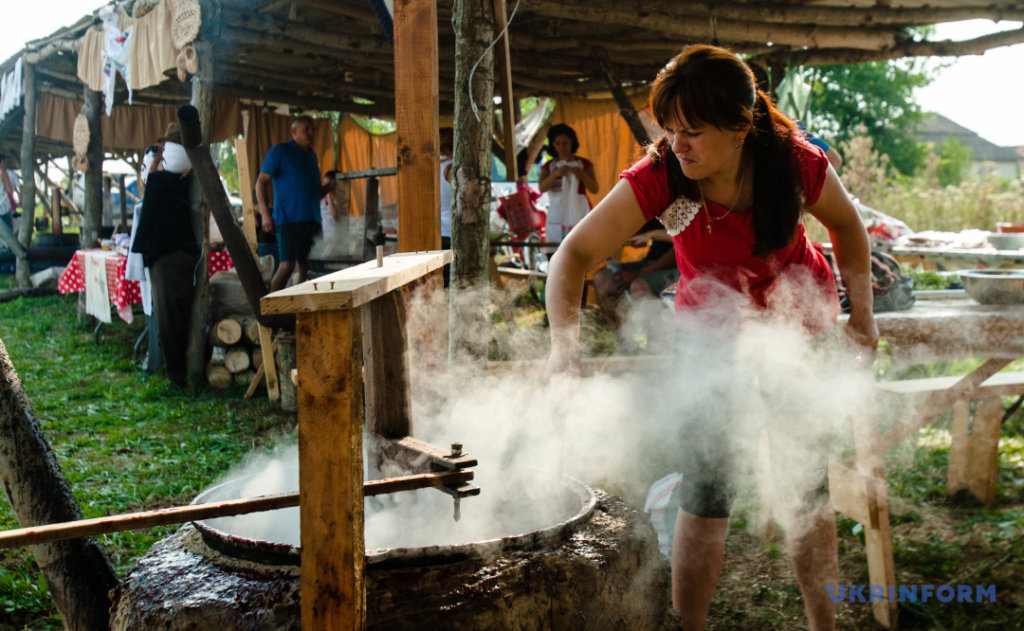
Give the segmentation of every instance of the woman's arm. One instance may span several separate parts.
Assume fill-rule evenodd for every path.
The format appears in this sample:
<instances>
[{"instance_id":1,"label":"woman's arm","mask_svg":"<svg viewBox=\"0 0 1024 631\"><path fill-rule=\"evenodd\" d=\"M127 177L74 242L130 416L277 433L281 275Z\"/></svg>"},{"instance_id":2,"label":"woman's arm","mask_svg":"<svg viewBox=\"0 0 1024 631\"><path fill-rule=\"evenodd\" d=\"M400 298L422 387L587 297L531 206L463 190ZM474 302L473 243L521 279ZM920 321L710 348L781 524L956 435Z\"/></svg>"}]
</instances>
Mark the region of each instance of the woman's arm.
<instances>
[{"instance_id":1,"label":"woman's arm","mask_svg":"<svg viewBox=\"0 0 1024 631\"><path fill-rule=\"evenodd\" d=\"M593 165L588 160L586 168L578 169L577 172L577 176L584 185L587 191L593 194L598 193L598 185L594 171Z\"/></svg>"},{"instance_id":2,"label":"woman's arm","mask_svg":"<svg viewBox=\"0 0 1024 631\"><path fill-rule=\"evenodd\" d=\"M818 201L806 209L827 228L839 268L849 296L851 308L847 331L855 343L873 350L877 348L878 331L873 314L873 293L871 281L870 242L859 213L850 200L834 169L830 166L827 171L825 183Z\"/></svg>"},{"instance_id":3,"label":"woman's arm","mask_svg":"<svg viewBox=\"0 0 1024 631\"><path fill-rule=\"evenodd\" d=\"M595 268L615 251L642 226L645 220L628 180L620 180L608 195L572 229L558 248L550 262L546 287L546 305L551 337L551 353L548 364L548 372L580 372L579 341L579 307L586 273Z\"/></svg>"},{"instance_id":4,"label":"woman's arm","mask_svg":"<svg viewBox=\"0 0 1024 631\"><path fill-rule=\"evenodd\" d=\"M538 185L541 193L546 192L554 187L555 184L565 173L567 167L563 166L556 168L551 168L554 161L550 161L541 166L541 176Z\"/></svg>"}]
</instances>

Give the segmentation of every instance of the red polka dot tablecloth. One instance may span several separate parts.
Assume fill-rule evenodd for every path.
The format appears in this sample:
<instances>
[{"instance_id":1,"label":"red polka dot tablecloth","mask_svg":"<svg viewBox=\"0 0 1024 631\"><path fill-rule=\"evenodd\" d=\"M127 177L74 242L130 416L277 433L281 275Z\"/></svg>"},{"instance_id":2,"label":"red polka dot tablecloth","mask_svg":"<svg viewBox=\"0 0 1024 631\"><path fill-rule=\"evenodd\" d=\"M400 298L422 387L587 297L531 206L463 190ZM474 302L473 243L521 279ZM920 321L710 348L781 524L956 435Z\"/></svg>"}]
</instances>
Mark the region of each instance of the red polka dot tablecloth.
<instances>
[{"instance_id":1,"label":"red polka dot tablecloth","mask_svg":"<svg viewBox=\"0 0 1024 631\"><path fill-rule=\"evenodd\" d=\"M126 322L130 323L133 319L131 305L142 303L139 281L125 279L126 257L117 255L114 251L107 251L95 249L77 251L58 280L58 293L65 294L84 291L88 288L109 295L110 304L116 307L118 315ZM233 268L233 263L227 251L210 251L209 264L209 272L211 276L217 272ZM88 256L97 266L101 261L106 272L87 279L86 269ZM104 314L101 309L99 314L88 311L105 322L110 322L109 310Z\"/></svg>"}]
</instances>

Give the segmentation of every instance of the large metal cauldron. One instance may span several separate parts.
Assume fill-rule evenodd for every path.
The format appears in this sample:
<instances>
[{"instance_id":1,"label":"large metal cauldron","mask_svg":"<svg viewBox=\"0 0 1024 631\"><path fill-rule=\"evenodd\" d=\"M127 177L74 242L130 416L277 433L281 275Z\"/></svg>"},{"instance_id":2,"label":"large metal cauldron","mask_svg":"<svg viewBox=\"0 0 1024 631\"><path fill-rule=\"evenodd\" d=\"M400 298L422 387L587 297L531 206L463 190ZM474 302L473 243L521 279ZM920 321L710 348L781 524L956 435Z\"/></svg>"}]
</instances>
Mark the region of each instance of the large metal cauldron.
<instances>
[{"instance_id":1,"label":"large metal cauldron","mask_svg":"<svg viewBox=\"0 0 1024 631\"><path fill-rule=\"evenodd\" d=\"M508 629L671 629L668 566L658 550L656 536L645 516L623 502L571 478L535 469L515 468L491 480L477 478L482 494L462 501L460 522L453 521L453 499L433 489L387 496L381 501L395 506L375 506L371 497L366 506L366 558L367 628L395 630L442 627L451 630ZM117 593L112 611L111 631L164 629L173 630L264 631L300 628L299 548L286 535L253 538L245 525L231 533L222 519L186 526L154 546L128 574ZM196 501L214 501L235 495L249 481L239 478L204 492ZM402 524L394 536L410 545L375 544L376 531L390 530L386 521ZM290 518L287 509L277 511L276 522L290 521L297 533L297 512ZM460 529L481 532L471 540L461 540ZM439 519L443 528L431 528Z\"/></svg>"}]
</instances>

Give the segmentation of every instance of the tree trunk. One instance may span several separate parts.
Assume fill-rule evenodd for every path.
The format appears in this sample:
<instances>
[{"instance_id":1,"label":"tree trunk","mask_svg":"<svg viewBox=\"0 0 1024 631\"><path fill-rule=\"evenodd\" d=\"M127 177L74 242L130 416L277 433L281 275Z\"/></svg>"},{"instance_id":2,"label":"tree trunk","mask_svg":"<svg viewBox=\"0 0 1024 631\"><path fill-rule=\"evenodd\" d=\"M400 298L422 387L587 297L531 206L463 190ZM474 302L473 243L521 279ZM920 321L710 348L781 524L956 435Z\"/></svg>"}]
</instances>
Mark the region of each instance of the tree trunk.
<instances>
[{"instance_id":1,"label":"tree trunk","mask_svg":"<svg viewBox=\"0 0 1024 631\"><path fill-rule=\"evenodd\" d=\"M449 357L484 364L491 330L488 316L489 304L489 279L488 275L491 151L494 76L492 52L487 48L494 34L494 15L492 2L485 0L455 0L452 21L456 37L456 77L453 173L453 195L452 248L455 256L451 271L449 322ZM470 72L478 59L477 64L469 86Z\"/></svg>"},{"instance_id":2,"label":"tree trunk","mask_svg":"<svg viewBox=\"0 0 1024 631\"><path fill-rule=\"evenodd\" d=\"M83 221L80 238L80 248L98 248L102 224L102 190L101 183L103 163L101 116L102 116L102 93L91 90L86 86L84 90L84 102L83 112L87 120L90 136L86 154L89 164L89 169L85 174Z\"/></svg>"},{"instance_id":3,"label":"tree trunk","mask_svg":"<svg viewBox=\"0 0 1024 631\"><path fill-rule=\"evenodd\" d=\"M35 68L34 64L25 64L23 70L24 106L24 117L21 150L22 191L20 197L22 208L18 240L21 246L26 250L30 247L34 225L35 195L35 126L37 114L37 86ZM27 256L19 256L16 260L16 278L19 289L28 289L31 285L30 279L31 273L29 260Z\"/></svg>"},{"instance_id":4,"label":"tree trunk","mask_svg":"<svg viewBox=\"0 0 1024 631\"><path fill-rule=\"evenodd\" d=\"M208 245L209 225L208 205L201 194L198 176L193 179L193 229L196 234L198 243L202 244L202 254L196 274L190 324L186 372L188 382L197 386L203 373L206 350L206 332L208 328L210 296ZM199 112L202 136L201 150L208 153L214 121L213 66L214 62L212 44L200 40L193 43L197 54L199 66L198 74L192 78L192 94L191 103Z\"/></svg>"},{"instance_id":5,"label":"tree trunk","mask_svg":"<svg viewBox=\"0 0 1024 631\"><path fill-rule=\"evenodd\" d=\"M45 439L33 409L3 345L0 340L0 478L20 528L82 519L82 515L52 449ZM30 549L49 585L54 602L63 617L65 628L74 631L94 631L109 628L109 591L118 585L117 578L102 550L92 538L84 538L31 546Z\"/></svg>"}]
</instances>

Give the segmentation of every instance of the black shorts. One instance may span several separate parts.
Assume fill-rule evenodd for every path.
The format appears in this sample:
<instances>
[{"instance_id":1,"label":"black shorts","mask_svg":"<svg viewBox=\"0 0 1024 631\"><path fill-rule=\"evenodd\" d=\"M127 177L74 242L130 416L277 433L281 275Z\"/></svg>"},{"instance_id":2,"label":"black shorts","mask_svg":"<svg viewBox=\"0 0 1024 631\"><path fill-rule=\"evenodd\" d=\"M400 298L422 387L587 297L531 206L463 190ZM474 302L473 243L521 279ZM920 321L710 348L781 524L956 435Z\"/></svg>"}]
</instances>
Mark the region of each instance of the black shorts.
<instances>
[{"instance_id":1,"label":"black shorts","mask_svg":"<svg viewBox=\"0 0 1024 631\"><path fill-rule=\"evenodd\" d=\"M308 258L315 237L321 233L321 225L315 221L290 223L277 226L276 233L279 261L290 261L305 262Z\"/></svg>"},{"instance_id":2,"label":"black shorts","mask_svg":"<svg viewBox=\"0 0 1024 631\"><path fill-rule=\"evenodd\" d=\"M804 409L799 400L789 400L786 384L773 381L773 374L759 374L757 369L737 358L729 340L715 336L694 337L683 333L675 343L681 373L708 364L700 358L715 357L716 374L700 376L699 384L682 384L676 389L682 405L682 477L673 498L684 512L703 518L727 518L736 495L739 481L744 481L744 488L756 488L756 475L772 475L778 501L789 513L804 514L820 509L828 500L827 466L832 446L832 432ZM771 468L764 473L759 469L758 454L762 433L767 435Z\"/></svg>"}]
</instances>

